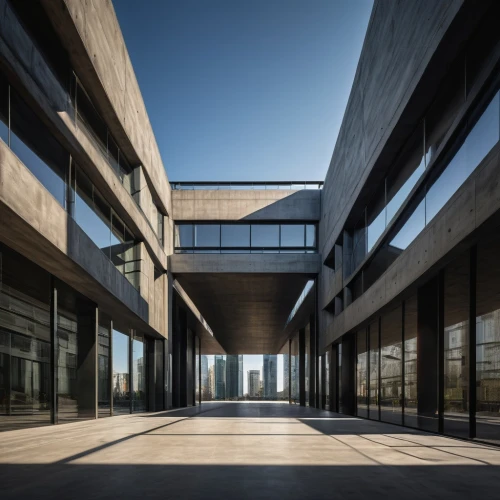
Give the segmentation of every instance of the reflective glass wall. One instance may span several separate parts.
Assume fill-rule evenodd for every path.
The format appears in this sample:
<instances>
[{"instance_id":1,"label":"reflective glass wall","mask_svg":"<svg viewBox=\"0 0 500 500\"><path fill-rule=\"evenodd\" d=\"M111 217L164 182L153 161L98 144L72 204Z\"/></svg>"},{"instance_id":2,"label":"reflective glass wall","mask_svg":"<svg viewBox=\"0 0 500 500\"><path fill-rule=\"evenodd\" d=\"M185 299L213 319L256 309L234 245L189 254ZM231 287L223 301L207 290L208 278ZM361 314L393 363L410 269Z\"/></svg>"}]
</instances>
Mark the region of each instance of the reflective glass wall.
<instances>
[{"instance_id":1,"label":"reflective glass wall","mask_svg":"<svg viewBox=\"0 0 500 500\"><path fill-rule=\"evenodd\" d=\"M129 336L117 330L113 329L112 336L112 342L113 348L112 352L113 374L113 414L131 413L130 388L130 361L129 357L130 341Z\"/></svg>"},{"instance_id":2,"label":"reflective glass wall","mask_svg":"<svg viewBox=\"0 0 500 500\"><path fill-rule=\"evenodd\" d=\"M138 334L134 334L132 344L133 353L132 354L132 360L133 364L132 368L133 378L132 388L133 392L132 409L133 412L145 412L147 404L146 383L146 345L144 337Z\"/></svg>"},{"instance_id":3,"label":"reflective glass wall","mask_svg":"<svg viewBox=\"0 0 500 500\"><path fill-rule=\"evenodd\" d=\"M365 328L357 332L356 339L356 347L357 351L356 362L356 374L357 396L357 415L363 417L368 417L368 384L367 380L368 362L367 331Z\"/></svg>"},{"instance_id":4,"label":"reflective glass wall","mask_svg":"<svg viewBox=\"0 0 500 500\"><path fill-rule=\"evenodd\" d=\"M51 371L50 354L51 347L50 328L50 275L6 247L0 245L0 431L33 426L47 425L51 423Z\"/></svg>"},{"instance_id":5,"label":"reflective glass wall","mask_svg":"<svg viewBox=\"0 0 500 500\"><path fill-rule=\"evenodd\" d=\"M201 223L197 224L184 223L175 225L175 253L316 253L316 226L312 224L277 224L267 223L251 224L237 223L215 224Z\"/></svg>"}]
</instances>

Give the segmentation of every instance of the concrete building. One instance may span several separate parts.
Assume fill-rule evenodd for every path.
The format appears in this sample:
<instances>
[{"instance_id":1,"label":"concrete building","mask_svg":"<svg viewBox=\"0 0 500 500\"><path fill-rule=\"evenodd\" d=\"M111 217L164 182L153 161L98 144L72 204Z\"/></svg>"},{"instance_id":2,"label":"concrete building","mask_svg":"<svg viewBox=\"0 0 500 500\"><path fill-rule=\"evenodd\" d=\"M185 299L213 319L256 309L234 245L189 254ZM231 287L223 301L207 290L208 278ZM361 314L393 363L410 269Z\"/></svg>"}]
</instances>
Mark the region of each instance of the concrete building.
<instances>
[{"instance_id":1,"label":"concrete building","mask_svg":"<svg viewBox=\"0 0 500 500\"><path fill-rule=\"evenodd\" d=\"M263 357L263 395L264 399L271 400L277 400L277 355L272 355L264 354Z\"/></svg>"},{"instance_id":2,"label":"concrete building","mask_svg":"<svg viewBox=\"0 0 500 500\"><path fill-rule=\"evenodd\" d=\"M222 355L218 355L220 356L215 356L214 363L215 384L215 388L214 399L218 400L222 400L226 399L226 361Z\"/></svg>"},{"instance_id":3,"label":"concrete building","mask_svg":"<svg viewBox=\"0 0 500 500\"><path fill-rule=\"evenodd\" d=\"M375 2L346 111L324 182L202 183L169 182L111 2L83 2L75 0L19 2L0 0L0 353L0 428L32 426L197 405L196 383L208 385L214 398L227 397L225 358L247 354L288 355L291 363L286 377L292 401L348 414L500 444L500 268L498 263L500 214L499 2L458 0L406 2ZM272 373L264 367L264 394L272 392ZM195 358L215 355L213 370ZM238 360L238 384L228 392L242 393Z\"/></svg>"},{"instance_id":4,"label":"concrete building","mask_svg":"<svg viewBox=\"0 0 500 500\"><path fill-rule=\"evenodd\" d=\"M235 400L242 396L243 390L242 386L243 382L243 355L226 355L226 399Z\"/></svg>"},{"instance_id":5,"label":"concrete building","mask_svg":"<svg viewBox=\"0 0 500 500\"><path fill-rule=\"evenodd\" d=\"M250 370L247 372L248 382L248 396L251 398L256 398L260 396L260 390L261 386L260 379L260 370Z\"/></svg>"}]
</instances>

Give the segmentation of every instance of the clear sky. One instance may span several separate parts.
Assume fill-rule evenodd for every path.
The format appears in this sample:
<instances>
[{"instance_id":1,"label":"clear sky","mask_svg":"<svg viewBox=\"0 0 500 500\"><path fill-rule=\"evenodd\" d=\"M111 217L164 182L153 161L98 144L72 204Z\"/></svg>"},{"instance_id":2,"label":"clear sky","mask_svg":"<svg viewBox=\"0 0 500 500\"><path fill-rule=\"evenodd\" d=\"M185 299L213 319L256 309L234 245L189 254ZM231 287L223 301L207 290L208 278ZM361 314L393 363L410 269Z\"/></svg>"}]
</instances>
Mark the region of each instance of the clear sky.
<instances>
[{"instance_id":1,"label":"clear sky","mask_svg":"<svg viewBox=\"0 0 500 500\"><path fill-rule=\"evenodd\" d=\"M356 69L372 6L372 0L146 0L114 0L114 5L168 175L170 180L323 180L330 161Z\"/></svg>"}]
</instances>

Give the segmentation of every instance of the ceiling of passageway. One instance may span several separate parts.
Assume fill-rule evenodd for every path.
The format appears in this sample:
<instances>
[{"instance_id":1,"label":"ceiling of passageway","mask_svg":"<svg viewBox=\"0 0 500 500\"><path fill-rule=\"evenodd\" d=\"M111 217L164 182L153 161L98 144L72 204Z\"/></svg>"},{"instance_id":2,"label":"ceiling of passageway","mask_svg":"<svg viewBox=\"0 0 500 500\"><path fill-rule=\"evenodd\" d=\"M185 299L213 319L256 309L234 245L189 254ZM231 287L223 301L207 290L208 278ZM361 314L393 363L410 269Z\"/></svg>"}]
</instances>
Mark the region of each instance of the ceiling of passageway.
<instances>
[{"instance_id":1,"label":"ceiling of passageway","mask_svg":"<svg viewBox=\"0 0 500 500\"><path fill-rule=\"evenodd\" d=\"M176 278L209 324L216 338L228 354L260 354L271 353L276 354L281 347L280 341L286 321L299 296L310 276L301 274L247 274L202 273L198 274L177 274Z\"/></svg>"}]
</instances>

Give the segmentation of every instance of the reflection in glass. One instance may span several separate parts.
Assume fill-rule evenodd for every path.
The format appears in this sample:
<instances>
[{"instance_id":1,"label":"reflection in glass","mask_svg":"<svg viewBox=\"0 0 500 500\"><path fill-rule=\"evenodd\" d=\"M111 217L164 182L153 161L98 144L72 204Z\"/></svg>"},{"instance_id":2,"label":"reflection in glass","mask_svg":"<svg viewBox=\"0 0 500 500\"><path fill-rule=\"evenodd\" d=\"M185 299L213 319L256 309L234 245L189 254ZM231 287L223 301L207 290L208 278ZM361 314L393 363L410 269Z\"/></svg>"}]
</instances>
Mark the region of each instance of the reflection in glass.
<instances>
[{"instance_id":1,"label":"reflection in glass","mask_svg":"<svg viewBox=\"0 0 500 500\"><path fill-rule=\"evenodd\" d=\"M384 231L386 226L386 213L384 209L378 213L372 221L368 220L367 234L368 246L367 251L369 252L373 247L377 241Z\"/></svg>"},{"instance_id":2,"label":"reflection in glass","mask_svg":"<svg viewBox=\"0 0 500 500\"><path fill-rule=\"evenodd\" d=\"M381 388L381 398L380 402L381 410L381 420L388 422L402 424L402 318L401 305L395 309L381 317L381 375L380 380Z\"/></svg>"},{"instance_id":3,"label":"reflection in glass","mask_svg":"<svg viewBox=\"0 0 500 500\"><path fill-rule=\"evenodd\" d=\"M404 421L404 425L414 427L419 427L420 419L425 417L418 414L417 366L417 336L418 326L417 322L418 316L418 305L416 294L405 301L404 334L404 356L405 362L404 369L404 394L405 400Z\"/></svg>"},{"instance_id":4,"label":"reflection in glass","mask_svg":"<svg viewBox=\"0 0 500 500\"><path fill-rule=\"evenodd\" d=\"M133 380L133 406L132 408L134 412L142 412L146 411L146 369L145 362L146 358L145 353L145 344L143 336L134 335L132 344L133 350L132 368Z\"/></svg>"},{"instance_id":5,"label":"reflection in glass","mask_svg":"<svg viewBox=\"0 0 500 500\"><path fill-rule=\"evenodd\" d=\"M275 224L253 224L251 228L251 246L259 248L272 247L279 247L279 225Z\"/></svg>"},{"instance_id":6,"label":"reflection in glass","mask_svg":"<svg viewBox=\"0 0 500 500\"><path fill-rule=\"evenodd\" d=\"M370 350L369 353L370 357L369 364L369 419L379 420L380 416L379 415L379 331L378 320L373 322L369 326L369 346Z\"/></svg>"},{"instance_id":7,"label":"reflection in glass","mask_svg":"<svg viewBox=\"0 0 500 500\"><path fill-rule=\"evenodd\" d=\"M111 416L110 395L110 321L101 314L100 315L98 330L98 414L99 418Z\"/></svg>"},{"instance_id":8,"label":"reflection in glass","mask_svg":"<svg viewBox=\"0 0 500 500\"><path fill-rule=\"evenodd\" d=\"M393 249L405 250L425 227L425 200L422 200L395 237L391 240L389 246L395 248Z\"/></svg>"},{"instance_id":9,"label":"reflection in glass","mask_svg":"<svg viewBox=\"0 0 500 500\"><path fill-rule=\"evenodd\" d=\"M316 226L312 224L307 224L306 227L306 246L309 247L316 247Z\"/></svg>"},{"instance_id":10,"label":"reflection in glass","mask_svg":"<svg viewBox=\"0 0 500 500\"><path fill-rule=\"evenodd\" d=\"M62 207L66 207L66 183L69 164L69 155L54 138L50 133L48 129L27 104L19 96L11 87L11 141L10 146L12 150L22 162L54 197Z\"/></svg>"},{"instance_id":11,"label":"reflection in glass","mask_svg":"<svg viewBox=\"0 0 500 500\"><path fill-rule=\"evenodd\" d=\"M469 400L468 396L469 390L469 254L465 253L445 268L444 287L444 425L444 433L451 435L457 435L463 437L469 437Z\"/></svg>"},{"instance_id":12,"label":"reflection in glass","mask_svg":"<svg viewBox=\"0 0 500 500\"><path fill-rule=\"evenodd\" d=\"M476 397L476 436L481 439L490 440L495 443L500 443L500 266L499 262L500 248L500 239L497 235L493 241L479 242L477 249L477 272L476 335L476 378L477 382Z\"/></svg>"},{"instance_id":13,"label":"reflection in glass","mask_svg":"<svg viewBox=\"0 0 500 500\"><path fill-rule=\"evenodd\" d=\"M221 226L221 247L250 247L250 225L242 224L225 224Z\"/></svg>"},{"instance_id":14,"label":"reflection in glass","mask_svg":"<svg viewBox=\"0 0 500 500\"><path fill-rule=\"evenodd\" d=\"M46 425L50 423L51 396L50 375L50 275L17 253L0 244L0 430L8 430L26 427Z\"/></svg>"},{"instance_id":15,"label":"reflection in glass","mask_svg":"<svg viewBox=\"0 0 500 500\"><path fill-rule=\"evenodd\" d=\"M281 247L304 247L305 242L304 241L305 234L304 233L304 225L291 224L281 225Z\"/></svg>"},{"instance_id":16,"label":"reflection in glass","mask_svg":"<svg viewBox=\"0 0 500 500\"><path fill-rule=\"evenodd\" d=\"M113 369L113 414L130 413L131 409L130 402L129 364L129 337L113 329L112 336L112 343L113 347L112 351Z\"/></svg>"},{"instance_id":17,"label":"reflection in glass","mask_svg":"<svg viewBox=\"0 0 500 500\"><path fill-rule=\"evenodd\" d=\"M368 417L368 395L367 372L367 344L366 329L363 329L357 332L356 342L357 350L357 362L356 367L357 371L356 375L357 391L357 415L361 417Z\"/></svg>"},{"instance_id":18,"label":"reflection in glass","mask_svg":"<svg viewBox=\"0 0 500 500\"><path fill-rule=\"evenodd\" d=\"M76 189L74 215L73 216L78 225L105 254L110 257L111 234L110 221L110 209L106 207L105 202L100 199L101 203L96 204L94 200L99 195L90 181L81 169L76 168Z\"/></svg>"},{"instance_id":19,"label":"reflection in glass","mask_svg":"<svg viewBox=\"0 0 500 500\"><path fill-rule=\"evenodd\" d=\"M211 225L212 224L195 224L195 247L220 247L220 225L215 224Z\"/></svg>"},{"instance_id":20,"label":"reflection in glass","mask_svg":"<svg viewBox=\"0 0 500 500\"><path fill-rule=\"evenodd\" d=\"M193 231L194 229L192 224L182 224L180 225L176 225L175 230L175 247L194 247L194 235Z\"/></svg>"}]
</instances>

